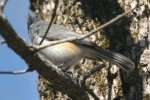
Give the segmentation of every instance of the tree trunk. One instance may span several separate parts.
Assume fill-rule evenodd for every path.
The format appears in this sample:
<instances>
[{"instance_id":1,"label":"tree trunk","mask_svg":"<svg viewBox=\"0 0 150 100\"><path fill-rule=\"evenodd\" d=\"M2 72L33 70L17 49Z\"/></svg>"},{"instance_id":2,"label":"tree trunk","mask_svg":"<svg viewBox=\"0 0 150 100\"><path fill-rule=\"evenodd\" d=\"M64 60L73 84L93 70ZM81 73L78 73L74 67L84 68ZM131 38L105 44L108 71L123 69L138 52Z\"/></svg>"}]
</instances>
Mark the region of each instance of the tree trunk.
<instances>
[{"instance_id":1,"label":"tree trunk","mask_svg":"<svg viewBox=\"0 0 150 100\"><path fill-rule=\"evenodd\" d=\"M90 30L94 29L118 15L130 9L134 8L135 5L139 6L134 12L123 18L112 25L98 32L93 36L90 37L92 41L95 41L99 45L105 48L107 48L113 51L119 52L131 58L136 64L136 68L134 72L130 74L124 72L120 70L114 65L113 66L106 62L106 67L96 74L88 79L86 83L88 84L89 88L93 89L95 94L99 97L100 100L118 100L122 99L129 100L150 100L150 78L149 80L150 62L149 60L150 56L150 4L149 0L59 0L59 3L54 23L63 25L76 32L80 34L87 34ZM39 79L39 91L41 100L61 100L69 98L68 96L61 93L53 88L52 85L45 80L41 76ZM49 22L53 11L55 6L55 0L31 0L32 4L31 5L31 9L38 13L40 17L44 20ZM85 72L89 69L95 65L95 62L85 59L80 63L79 68L77 66L76 71L79 75Z\"/></svg>"}]
</instances>

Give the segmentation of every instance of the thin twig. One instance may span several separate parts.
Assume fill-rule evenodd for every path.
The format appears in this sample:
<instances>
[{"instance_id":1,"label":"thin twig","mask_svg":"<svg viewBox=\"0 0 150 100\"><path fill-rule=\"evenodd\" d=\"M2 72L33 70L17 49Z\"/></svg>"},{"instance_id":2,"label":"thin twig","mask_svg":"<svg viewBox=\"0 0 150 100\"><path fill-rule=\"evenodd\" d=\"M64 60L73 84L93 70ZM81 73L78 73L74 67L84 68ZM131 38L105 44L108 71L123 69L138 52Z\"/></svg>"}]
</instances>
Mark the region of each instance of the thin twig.
<instances>
[{"instance_id":1,"label":"thin twig","mask_svg":"<svg viewBox=\"0 0 150 100\"><path fill-rule=\"evenodd\" d=\"M31 70L25 69L24 70L20 70L12 71L0 71L0 74L8 74L13 75L24 74L30 72L31 72Z\"/></svg>"},{"instance_id":2,"label":"thin twig","mask_svg":"<svg viewBox=\"0 0 150 100\"><path fill-rule=\"evenodd\" d=\"M44 40L48 33L49 29L50 29L52 24L53 24L54 19L56 15L57 10L59 2L59 0L56 0L55 3L55 7L53 12L52 17L49 24L47 29L42 39L39 44L40 46L42 44Z\"/></svg>"},{"instance_id":3,"label":"thin twig","mask_svg":"<svg viewBox=\"0 0 150 100\"><path fill-rule=\"evenodd\" d=\"M0 0L0 10L3 12L4 9L8 1L9 0Z\"/></svg>"},{"instance_id":4,"label":"thin twig","mask_svg":"<svg viewBox=\"0 0 150 100\"><path fill-rule=\"evenodd\" d=\"M61 43L68 42L66 41L70 41L73 40L71 41L76 40L79 38L77 37L69 37L71 38L61 39L63 40L52 41L45 45L36 45L32 44L31 46L29 44L29 47L33 47L34 48L38 50L40 50L48 47L51 46Z\"/></svg>"},{"instance_id":5,"label":"thin twig","mask_svg":"<svg viewBox=\"0 0 150 100\"><path fill-rule=\"evenodd\" d=\"M95 100L99 100L98 96L95 94L93 90L88 88L85 83L86 79L90 77L92 75L99 71L103 68L104 68L104 64L100 64L102 65L97 65L89 71L85 73L82 77L82 81L81 79L80 83L83 87L94 99Z\"/></svg>"},{"instance_id":6,"label":"thin twig","mask_svg":"<svg viewBox=\"0 0 150 100\"><path fill-rule=\"evenodd\" d=\"M5 44L7 42L4 40L0 40L0 44Z\"/></svg>"},{"instance_id":7,"label":"thin twig","mask_svg":"<svg viewBox=\"0 0 150 100\"><path fill-rule=\"evenodd\" d=\"M61 43L72 41L79 40L86 38L92 35L98 31L101 30L110 25L122 18L129 13L131 13L136 7L135 8L123 13L112 19L106 23L100 26L96 29L94 29L87 34L77 37L72 37L64 39L51 42L45 45L37 46L35 46L39 49L43 49L48 47L54 45Z\"/></svg>"},{"instance_id":8,"label":"thin twig","mask_svg":"<svg viewBox=\"0 0 150 100\"><path fill-rule=\"evenodd\" d=\"M84 85L83 87L94 99L95 100L100 100L96 94L95 94L93 90Z\"/></svg>"},{"instance_id":9,"label":"thin twig","mask_svg":"<svg viewBox=\"0 0 150 100\"><path fill-rule=\"evenodd\" d=\"M107 74L108 87L108 100L112 100L112 90L113 80L112 75L110 69L111 67L109 63L109 66Z\"/></svg>"},{"instance_id":10,"label":"thin twig","mask_svg":"<svg viewBox=\"0 0 150 100\"><path fill-rule=\"evenodd\" d=\"M81 84L85 84L85 80L91 76L92 75L99 71L106 66L103 65L105 64L98 65L100 64L97 65L89 71L85 73L82 77Z\"/></svg>"},{"instance_id":11,"label":"thin twig","mask_svg":"<svg viewBox=\"0 0 150 100\"><path fill-rule=\"evenodd\" d=\"M96 29L94 29L87 34L80 37L79 39L83 39L92 35L98 31L112 24L125 16L133 11L135 8L134 9L128 10L128 11L123 13L112 19L106 23L102 25Z\"/></svg>"}]
</instances>

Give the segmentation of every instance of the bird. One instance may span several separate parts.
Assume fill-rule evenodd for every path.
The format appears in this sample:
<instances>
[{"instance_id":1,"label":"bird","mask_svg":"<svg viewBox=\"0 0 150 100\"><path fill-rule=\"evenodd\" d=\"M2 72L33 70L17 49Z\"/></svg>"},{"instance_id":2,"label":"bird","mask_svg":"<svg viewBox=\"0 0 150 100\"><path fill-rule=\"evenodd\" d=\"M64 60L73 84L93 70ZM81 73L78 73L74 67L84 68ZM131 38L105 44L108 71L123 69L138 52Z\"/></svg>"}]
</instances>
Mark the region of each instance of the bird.
<instances>
[{"instance_id":1,"label":"bird","mask_svg":"<svg viewBox=\"0 0 150 100\"><path fill-rule=\"evenodd\" d=\"M50 61L54 64L58 66L62 65L61 66L61 69L66 71L70 69L70 68L74 68L78 63L79 65L80 60L84 58L88 58L94 60L105 60L111 63L128 72L132 72L134 70L135 66L134 62L132 60L125 56L119 53L114 52L109 50L104 49L98 46L88 38L86 38L79 40L69 41L65 42L50 46L46 48L39 50L37 53L41 55L46 59ZM48 27L49 23L43 20L37 18L34 14L30 12L29 14L28 27L29 32L28 32L31 39L31 42L36 45L39 45L39 44L43 38ZM53 24L50 28L48 32L48 33L44 39L43 43L41 45L44 45L51 42L72 37L80 37L81 35L67 28L62 25Z\"/></svg>"}]
</instances>

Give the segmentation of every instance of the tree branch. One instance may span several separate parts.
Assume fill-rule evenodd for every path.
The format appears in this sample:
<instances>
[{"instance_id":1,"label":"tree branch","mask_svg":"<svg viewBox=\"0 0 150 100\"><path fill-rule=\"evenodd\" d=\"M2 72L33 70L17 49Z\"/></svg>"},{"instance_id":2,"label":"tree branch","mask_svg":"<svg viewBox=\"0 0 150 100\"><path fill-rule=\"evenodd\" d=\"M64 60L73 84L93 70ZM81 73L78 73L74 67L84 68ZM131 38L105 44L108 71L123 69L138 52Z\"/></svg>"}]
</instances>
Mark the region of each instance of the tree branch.
<instances>
[{"instance_id":1,"label":"tree branch","mask_svg":"<svg viewBox=\"0 0 150 100\"><path fill-rule=\"evenodd\" d=\"M0 39L0 44L5 44L6 42L2 39Z\"/></svg>"},{"instance_id":2,"label":"tree branch","mask_svg":"<svg viewBox=\"0 0 150 100\"><path fill-rule=\"evenodd\" d=\"M52 83L55 84L59 85L59 91L66 94L70 97L76 100L89 100L88 94L87 93L76 81L72 79L67 75L63 73L60 69L49 61L48 61L44 59L41 60L39 56L35 54L34 53L33 49L29 48L25 42L19 37L15 31L11 26L8 21L2 13L0 13L0 35L4 38L6 42L8 47L10 48L17 54L28 64L30 69L34 69L41 75L46 79Z\"/></svg>"},{"instance_id":3,"label":"tree branch","mask_svg":"<svg viewBox=\"0 0 150 100\"><path fill-rule=\"evenodd\" d=\"M131 9L128 11L123 13L112 19L106 23L100 26L96 29L94 29L87 34L83 35L79 37L72 37L64 39L51 42L45 45L39 45L41 46L37 45L33 45L33 47L39 50L46 48L50 46L55 45L61 43L72 41L79 40L86 38L92 35L98 31L101 30L110 25L122 18L133 11L136 7L132 9Z\"/></svg>"},{"instance_id":4,"label":"tree branch","mask_svg":"<svg viewBox=\"0 0 150 100\"><path fill-rule=\"evenodd\" d=\"M96 94L95 94L93 90L84 85L85 86L83 86L86 91L95 99L93 100L100 100Z\"/></svg>"},{"instance_id":5,"label":"tree branch","mask_svg":"<svg viewBox=\"0 0 150 100\"><path fill-rule=\"evenodd\" d=\"M33 70L28 69L24 69L22 70L10 71L0 71L0 74L8 74L13 75L24 74L28 72L32 72Z\"/></svg>"},{"instance_id":6,"label":"tree branch","mask_svg":"<svg viewBox=\"0 0 150 100\"><path fill-rule=\"evenodd\" d=\"M7 4L8 0L0 0L0 10L3 12L4 9L6 4Z\"/></svg>"},{"instance_id":7,"label":"tree branch","mask_svg":"<svg viewBox=\"0 0 150 100\"><path fill-rule=\"evenodd\" d=\"M104 68L105 65L104 64L98 65L100 64L97 65L93 68L91 69L82 76L81 84L83 84L81 85L85 84L86 79L90 77L92 75L99 71L103 68Z\"/></svg>"},{"instance_id":8,"label":"tree branch","mask_svg":"<svg viewBox=\"0 0 150 100\"><path fill-rule=\"evenodd\" d=\"M55 3L55 7L53 12L52 17L49 24L47 29L42 39L39 44L40 46L42 44L44 40L47 35L52 24L56 15L57 9L59 2L59 0L56 0Z\"/></svg>"}]
</instances>

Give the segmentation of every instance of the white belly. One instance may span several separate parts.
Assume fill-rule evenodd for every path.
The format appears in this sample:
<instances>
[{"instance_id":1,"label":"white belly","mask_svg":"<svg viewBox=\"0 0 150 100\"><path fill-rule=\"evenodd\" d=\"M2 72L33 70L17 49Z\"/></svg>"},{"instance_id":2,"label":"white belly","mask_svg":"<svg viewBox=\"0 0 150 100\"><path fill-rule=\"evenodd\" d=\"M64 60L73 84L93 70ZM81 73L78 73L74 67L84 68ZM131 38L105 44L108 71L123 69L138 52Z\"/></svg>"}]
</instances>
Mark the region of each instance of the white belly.
<instances>
[{"instance_id":1,"label":"white belly","mask_svg":"<svg viewBox=\"0 0 150 100\"><path fill-rule=\"evenodd\" d=\"M51 46L47 48L40 50L39 53L43 55L48 59L54 63L54 64L58 66L63 66L64 68L62 69L67 69L72 66L76 65L82 58L83 56L83 51L79 48L81 47L78 47L72 43L68 42L64 43L58 44L57 45ZM44 44L49 43L45 40L44 39L44 43L41 44ZM39 41L37 42L36 40L36 43L39 43Z\"/></svg>"}]
</instances>

